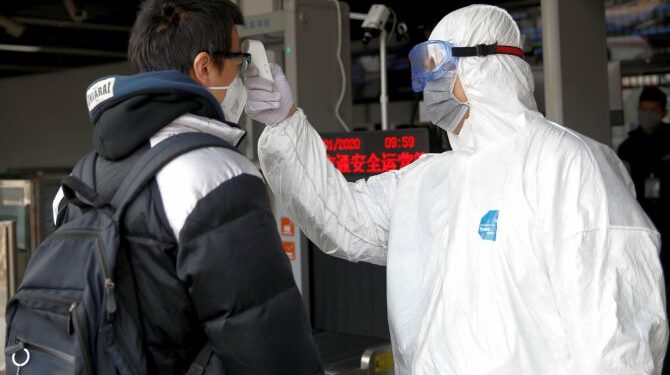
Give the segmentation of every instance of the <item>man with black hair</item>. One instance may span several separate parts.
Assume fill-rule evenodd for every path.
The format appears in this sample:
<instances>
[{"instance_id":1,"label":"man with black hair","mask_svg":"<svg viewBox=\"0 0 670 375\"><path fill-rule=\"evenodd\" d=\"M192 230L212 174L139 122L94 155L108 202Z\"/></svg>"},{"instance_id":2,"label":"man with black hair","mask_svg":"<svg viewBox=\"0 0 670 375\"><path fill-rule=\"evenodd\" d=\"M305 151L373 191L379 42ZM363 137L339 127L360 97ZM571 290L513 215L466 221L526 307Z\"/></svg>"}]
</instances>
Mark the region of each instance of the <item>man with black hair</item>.
<instances>
[{"instance_id":1,"label":"man with black hair","mask_svg":"<svg viewBox=\"0 0 670 375\"><path fill-rule=\"evenodd\" d=\"M122 225L130 272L135 279L139 321L146 350L148 373L161 375L184 374L207 343L214 349L204 374L319 374L323 372L300 294L293 279L289 262L282 249L262 177L251 162L233 150L221 148L203 148L186 153L167 164L127 209ZM249 55L241 53L236 25L244 23L239 8L228 0L149 0L143 3L130 35L129 60L142 72L134 76L116 76L100 78L89 87L86 96L90 117L95 126L93 144L97 156L94 163L79 162L72 172L94 187L101 197L110 199L134 164L149 148L174 135L191 132L206 133L221 138L235 148L245 134L236 124L246 101L246 92L239 76L249 63ZM65 201L60 192L54 203L55 219L57 226L81 213Z\"/></svg>"},{"instance_id":2,"label":"man with black hair","mask_svg":"<svg viewBox=\"0 0 670 375\"><path fill-rule=\"evenodd\" d=\"M629 133L629 138L622 143L618 150L618 155L625 163L635 184L638 199L647 212L653 216L653 206L660 197L660 191L655 184L651 185L646 183L651 175L656 179L660 178L663 173L664 158L670 160L670 130L662 123L662 119L667 115L667 98L665 93L657 87L647 87L642 90L639 98L638 111L638 126ZM647 192L645 187L650 188Z\"/></svg>"},{"instance_id":3,"label":"man with black hair","mask_svg":"<svg viewBox=\"0 0 670 375\"><path fill-rule=\"evenodd\" d=\"M628 169L635 185L637 200L658 229L661 235L661 248L660 259L666 275L670 269L670 255L668 251L670 243L670 127L661 121L667 114L667 96L659 87L645 87L640 94L638 108L638 127L631 131L628 138L619 147L618 154Z\"/></svg>"}]
</instances>

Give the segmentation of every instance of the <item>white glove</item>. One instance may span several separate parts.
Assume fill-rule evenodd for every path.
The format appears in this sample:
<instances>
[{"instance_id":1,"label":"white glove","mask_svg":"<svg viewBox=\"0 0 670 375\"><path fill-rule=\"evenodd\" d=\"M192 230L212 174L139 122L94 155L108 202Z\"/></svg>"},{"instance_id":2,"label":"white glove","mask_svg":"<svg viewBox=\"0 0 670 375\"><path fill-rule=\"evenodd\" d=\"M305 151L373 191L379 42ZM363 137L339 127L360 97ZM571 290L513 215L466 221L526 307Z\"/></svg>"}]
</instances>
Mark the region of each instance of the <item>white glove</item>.
<instances>
[{"instance_id":1,"label":"white glove","mask_svg":"<svg viewBox=\"0 0 670 375\"><path fill-rule=\"evenodd\" d=\"M276 125L287 118L290 111L293 106L293 100L291 91L285 75L279 65L271 63L271 71L274 79L274 83L266 79L260 77L258 69L255 65L249 65L248 69L244 72L245 80L245 85L247 89L247 101L245 109L246 114L252 119L270 126Z\"/></svg>"}]
</instances>

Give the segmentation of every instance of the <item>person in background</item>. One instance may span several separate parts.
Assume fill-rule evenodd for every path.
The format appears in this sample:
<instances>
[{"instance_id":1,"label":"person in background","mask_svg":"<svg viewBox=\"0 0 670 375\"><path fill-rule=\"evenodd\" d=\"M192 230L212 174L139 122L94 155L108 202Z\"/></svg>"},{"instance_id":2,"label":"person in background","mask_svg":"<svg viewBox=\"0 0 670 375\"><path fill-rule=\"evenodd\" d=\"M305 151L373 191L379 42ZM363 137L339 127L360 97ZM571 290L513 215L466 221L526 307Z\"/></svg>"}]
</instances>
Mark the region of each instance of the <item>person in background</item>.
<instances>
[{"instance_id":1,"label":"person in background","mask_svg":"<svg viewBox=\"0 0 670 375\"><path fill-rule=\"evenodd\" d=\"M670 249L670 125L664 124L662 120L667 114L667 96L659 87L647 87L642 90L639 98L638 111L638 120L639 126L630 132L628 137L619 147L618 154L627 167L635 186L637 199L647 214L660 232L662 245L660 256L662 265L666 275L670 267L670 255L667 250Z\"/></svg>"}]
</instances>

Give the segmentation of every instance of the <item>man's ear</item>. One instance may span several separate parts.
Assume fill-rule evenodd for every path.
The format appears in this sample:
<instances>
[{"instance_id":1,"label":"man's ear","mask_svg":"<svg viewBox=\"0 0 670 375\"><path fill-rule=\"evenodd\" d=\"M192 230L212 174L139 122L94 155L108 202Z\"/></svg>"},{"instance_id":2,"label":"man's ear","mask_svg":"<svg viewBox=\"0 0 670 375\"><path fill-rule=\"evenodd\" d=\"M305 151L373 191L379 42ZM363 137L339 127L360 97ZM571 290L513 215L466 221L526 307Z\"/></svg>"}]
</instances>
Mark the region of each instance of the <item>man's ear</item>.
<instances>
[{"instance_id":1,"label":"man's ear","mask_svg":"<svg viewBox=\"0 0 670 375\"><path fill-rule=\"evenodd\" d=\"M198 83L203 86L210 86L210 75L212 67L212 59L207 52L200 52L195 57L189 73L192 79Z\"/></svg>"}]
</instances>

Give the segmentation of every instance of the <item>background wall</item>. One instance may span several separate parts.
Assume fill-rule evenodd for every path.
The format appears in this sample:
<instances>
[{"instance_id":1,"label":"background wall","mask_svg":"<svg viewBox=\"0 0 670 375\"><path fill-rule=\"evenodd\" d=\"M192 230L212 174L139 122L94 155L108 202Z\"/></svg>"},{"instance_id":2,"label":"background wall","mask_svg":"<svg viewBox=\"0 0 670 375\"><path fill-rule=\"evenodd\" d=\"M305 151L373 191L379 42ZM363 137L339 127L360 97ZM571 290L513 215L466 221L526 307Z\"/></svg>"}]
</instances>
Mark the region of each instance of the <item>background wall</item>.
<instances>
[{"instance_id":1,"label":"background wall","mask_svg":"<svg viewBox=\"0 0 670 375\"><path fill-rule=\"evenodd\" d=\"M89 120L84 97L85 89L91 82L100 77L115 74L132 74L131 66L124 62L44 74L24 76L0 80L0 172L9 168L54 167L71 167L83 155L91 150L91 139L93 127Z\"/></svg>"}]
</instances>

